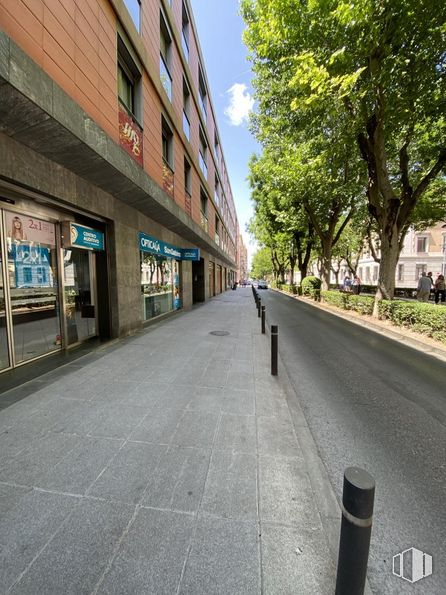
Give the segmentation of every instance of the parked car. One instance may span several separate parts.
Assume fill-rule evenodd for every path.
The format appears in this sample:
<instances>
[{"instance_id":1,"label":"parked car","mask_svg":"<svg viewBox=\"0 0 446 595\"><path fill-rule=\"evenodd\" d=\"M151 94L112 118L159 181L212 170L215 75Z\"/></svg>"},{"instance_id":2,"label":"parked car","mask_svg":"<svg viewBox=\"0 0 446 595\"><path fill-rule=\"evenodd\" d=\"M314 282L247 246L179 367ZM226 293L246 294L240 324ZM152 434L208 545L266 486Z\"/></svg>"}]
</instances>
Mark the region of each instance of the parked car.
<instances>
[{"instance_id":1,"label":"parked car","mask_svg":"<svg viewBox=\"0 0 446 595\"><path fill-rule=\"evenodd\" d=\"M267 282L263 280L259 280L257 284L257 288L260 289L267 289L268 287L268 286Z\"/></svg>"}]
</instances>

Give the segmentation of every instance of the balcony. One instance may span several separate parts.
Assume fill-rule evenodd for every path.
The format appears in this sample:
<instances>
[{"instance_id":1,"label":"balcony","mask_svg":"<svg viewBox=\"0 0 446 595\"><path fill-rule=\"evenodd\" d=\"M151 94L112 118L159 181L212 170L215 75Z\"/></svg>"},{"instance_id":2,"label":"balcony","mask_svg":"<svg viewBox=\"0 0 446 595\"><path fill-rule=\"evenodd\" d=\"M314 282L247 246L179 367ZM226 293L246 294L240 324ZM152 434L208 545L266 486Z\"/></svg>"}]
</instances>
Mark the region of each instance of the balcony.
<instances>
[{"instance_id":1,"label":"balcony","mask_svg":"<svg viewBox=\"0 0 446 595\"><path fill-rule=\"evenodd\" d=\"M220 238L218 234L216 232L215 235L214 240L217 246L220 246Z\"/></svg>"}]
</instances>

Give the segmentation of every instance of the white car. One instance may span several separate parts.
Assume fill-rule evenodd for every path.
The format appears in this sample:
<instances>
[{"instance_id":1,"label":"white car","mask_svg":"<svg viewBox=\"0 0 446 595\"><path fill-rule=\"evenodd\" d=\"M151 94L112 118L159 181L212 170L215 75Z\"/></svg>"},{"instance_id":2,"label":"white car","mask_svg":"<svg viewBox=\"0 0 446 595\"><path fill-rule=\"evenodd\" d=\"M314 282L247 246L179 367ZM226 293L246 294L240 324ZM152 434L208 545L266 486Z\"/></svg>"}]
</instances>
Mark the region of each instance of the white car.
<instances>
[{"instance_id":1,"label":"white car","mask_svg":"<svg viewBox=\"0 0 446 595\"><path fill-rule=\"evenodd\" d=\"M259 289L267 289L268 287L267 281L261 280L259 282L258 280L257 287Z\"/></svg>"}]
</instances>

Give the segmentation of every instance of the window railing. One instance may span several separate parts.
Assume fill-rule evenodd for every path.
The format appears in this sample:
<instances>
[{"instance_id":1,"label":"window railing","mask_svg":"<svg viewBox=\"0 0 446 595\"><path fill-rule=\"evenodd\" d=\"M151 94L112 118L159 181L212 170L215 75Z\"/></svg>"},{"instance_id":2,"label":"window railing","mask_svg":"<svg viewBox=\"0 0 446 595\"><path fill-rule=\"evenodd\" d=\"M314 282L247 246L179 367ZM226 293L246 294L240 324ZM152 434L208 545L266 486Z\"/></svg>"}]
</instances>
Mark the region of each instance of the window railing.
<instances>
[{"instance_id":1,"label":"window railing","mask_svg":"<svg viewBox=\"0 0 446 595\"><path fill-rule=\"evenodd\" d=\"M215 239L214 237L215 243L218 245L216 246L220 246L220 238L218 234L219 233L215 233Z\"/></svg>"},{"instance_id":2,"label":"window railing","mask_svg":"<svg viewBox=\"0 0 446 595\"><path fill-rule=\"evenodd\" d=\"M184 111L183 112L183 130L187 139L190 141L190 123L188 117Z\"/></svg>"},{"instance_id":3,"label":"window railing","mask_svg":"<svg viewBox=\"0 0 446 595\"><path fill-rule=\"evenodd\" d=\"M205 121L207 120L207 113L206 100L206 96L202 97L201 93L199 93L199 105L203 116Z\"/></svg>"},{"instance_id":4,"label":"window railing","mask_svg":"<svg viewBox=\"0 0 446 595\"><path fill-rule=\"evenodd\" d=\"M201 152L200 150L199 155L199 165L201 170L205 177L206 179L208 170L207 166L206 161Z\"/></svg>"},{"instance_id":5,"label":"window railing","mask_svg":"<svg viewBox=\"0 0 446 595\"><path fill-rule=\"evenodd\" d=\"M163 86L170 101L172 101L172 80L169 72L165 64L163 57L160 54L160 76L161 82Z\"/></svg>"},{"instance_id":6,"label":"window railing","mask_svg":"<svg viewBox=\"0 0 446 595\"><path fill-rule=\"evenodd\" d=\"M208 231L208 219L205 214L201 211L200 214L201 218L200 220L201 226L207 233Z\"/></svg>"},{"instance_id":7,"label":"window railing","mask_svg":"<svg viewBox=\"0 0 446 595\"><path fill-rule=\"evenodd\" d=\"M184 30L182 32L182 46L183 52L187 62L189 62L189 46Z\"/></svg>"}]
</instances>

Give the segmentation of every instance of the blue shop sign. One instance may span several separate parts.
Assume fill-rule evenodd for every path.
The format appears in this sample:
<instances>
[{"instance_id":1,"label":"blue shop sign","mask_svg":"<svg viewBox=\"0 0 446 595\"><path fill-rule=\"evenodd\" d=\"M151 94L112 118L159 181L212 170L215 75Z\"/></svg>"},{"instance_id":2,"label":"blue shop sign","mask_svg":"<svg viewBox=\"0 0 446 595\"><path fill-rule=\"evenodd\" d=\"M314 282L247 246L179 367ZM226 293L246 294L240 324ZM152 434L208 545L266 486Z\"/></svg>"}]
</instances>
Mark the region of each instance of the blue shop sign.
<instances>
[{"instance_id":1,"label":"blue shop sign","mask_svg":"<svg viewBox=\"0 0 446 595\"><path fill-rule=\"evenodd\" d=\"M104 234L100 231L76 223L70 222L68 231L64 226L64 247L75 247L93 250L104 250Z\"/></svg>"},{"instance_id":2,"label":"blue shop sign","mask_svg":"<svg viewBox=\"0 0 446 595\"><path fill-rule=\"evenodd\" d=\"M199 249L183 249L161 241L142 232L139 232L139 242L141 251L179 260L200 260L200 253Z\"/></svg>"}]
</instances>

